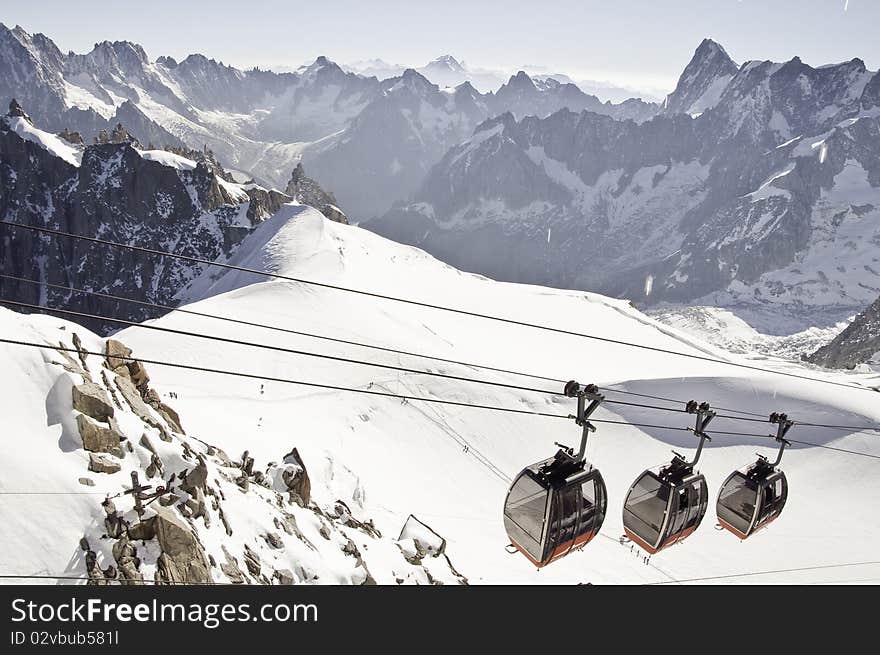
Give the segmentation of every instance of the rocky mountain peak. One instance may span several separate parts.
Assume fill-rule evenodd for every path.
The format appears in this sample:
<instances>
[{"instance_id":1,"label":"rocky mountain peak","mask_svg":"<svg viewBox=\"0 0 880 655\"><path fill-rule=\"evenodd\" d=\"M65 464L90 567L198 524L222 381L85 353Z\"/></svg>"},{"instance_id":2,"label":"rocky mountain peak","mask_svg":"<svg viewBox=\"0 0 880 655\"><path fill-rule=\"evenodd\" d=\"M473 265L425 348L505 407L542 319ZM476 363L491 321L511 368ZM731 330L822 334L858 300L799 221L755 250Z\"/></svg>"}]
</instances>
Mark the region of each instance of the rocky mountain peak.
<instances>
[{"instance_id":1,"label":"rocky mountain peak","mask_svg":"<svg viewBox=\"0 0 880 655\"><path fill-rule=\"evenodd\" d=\"M148 57L141 45L127 41L117 41L111 42L106 40L95 45L92 51L86 56L96 65L121 71L126 73L138 70L148 63Z\"/></svg>"},{"instance_id":2,"label":"rocky mountain peak","mask_svg":"<svg viewBox=\"0 0 880 655\"><path fill-rule=\"evenodd\" d=\"M64 56L54 43L48 37L39 33L32 35L17 25L11 29L0 22L0 44L7 43L12 47L12 52L16 52L54 72L60 71L63 65ZM18 60L17 65L21 66L24 62Z\"/></svg>"},{"instance_id":3,"label":"rocky mountain peak","mask_svg":"<svg viewBox=\"0 0 880 655\"><path fill-rule=\"evenodd\" d=\"M426 65L424 69L439 68L446 69L450 71L464 73L465 69L460 62L450 55L443 55L433 60Z\"/></svg>"},{"instance_id":4,"label":"rocky mountain peak","mask_svg":"<svg viewBox=\"0 0 880 655\"><path fill-rule=\"evenodd\" d=\"M391 90L394 90L402 87L408 89L421 97L430 92L437 90L437 86L432 83L424 76L414 69L408 67L398 79L397 77L398 82L393 85Z\"/></svg>"},{"instance_id":5,"label":"rocky mountain peak","mask_svg":"<svg viewBox=\"0 0 880 655\"><path fill-rule=\"evenodd\" d=\"M316 58L314 62L306 67L304 71L306 75L314 75L323 77L329 75L338 76L346 74L340 66L326 56L321 55Z\"/></svg>"},{"instance_id":6,"label":"rocky mountain peak","mask_svg":"<svg viewBox=\"0 0 880 655\"><path fill-rule=\"evenodd\" d=\"M157 58L156 63L164 66L170 69L176 68L178 66L178 62L172 57L168 56L161 56Z\"/></svg>"},{"instance_id":7,"label":"rocky mountain peak","mask_svg":"<svg viewBox=\"0 0 880 655\"><path fill-rule=\"evenodd\" d=\"M667 97L665 112L670 113L698 113L711 106L716 102L724 86L737 73L738 67L721 45L708 38L701 42L682 74L674 91Z\"/></svg>"},{"instance_id":8,"label":"rocky mountain peak","mask_svg":"<svg viewBox=\"0 0 880 655\"><path fill-rule=\"evenodd\" d=\"M488 119L476 127L475 134L490 130L498 125L503 125L504 129L508 130L514 128L517 124L516 118L512 112L508 111Z\"/></svg>"},{"instance_id":9,"label":"rocky mountain peak","mask_svg":"<svg viewBox=\"0 0 880 655\"><path fill-rule=\"evenodd\" d=\"M21 117L23 118L33 125L33 121L30 117L24 110L15 98L10 101L7 116L12 117Z\"/></svg>"},{"instance_id":10,"label":"rocky mountain peak","mask_svg":"<svg viewBox=\"0 0 880 655\"><path fill-rule=\"evenodd\" d=\"M337 206L337 202L333 193L325 191L317 182L306 175L303 164L299 162L292 172L290 180L284 193L300 203L314 207L328 219L345 224L349 224L346 216Z\"/></svg>"},{"instance_id":11,"label":"rocky mountain peak","mask_svg":"<svg viewBox=\"0 0 880 655\"><path fill-rule=\"evenodd\" d=\"M737 69L737 65L722 46L711 38L704 38L696 50L692 59L692 62L701 60L708 61L718 57L726 65L731 65Z\"/></svg>"},{"instance_id":12,"label":"rocky mountain peak","mask_svg":"<svg viewBox=\"0 0 880 655\"><path fill-rule=\"evenodd\" d=\"M507 84L507 88L512 90L516 89L531 90L536 89L534 82L528 74L524 71L520 70L510 78Z\"/></svg>"}]
</instances>

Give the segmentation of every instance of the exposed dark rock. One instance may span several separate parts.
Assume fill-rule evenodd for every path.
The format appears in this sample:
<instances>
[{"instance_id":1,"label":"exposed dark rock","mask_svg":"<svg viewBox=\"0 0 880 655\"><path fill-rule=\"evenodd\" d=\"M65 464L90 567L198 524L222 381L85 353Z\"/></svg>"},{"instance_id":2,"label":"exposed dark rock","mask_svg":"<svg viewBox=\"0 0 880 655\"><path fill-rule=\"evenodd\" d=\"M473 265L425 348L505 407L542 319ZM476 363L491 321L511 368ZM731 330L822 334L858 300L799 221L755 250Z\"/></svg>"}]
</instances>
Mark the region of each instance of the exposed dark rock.
<instances>
[{"instance_id":1,"label":"exposed dark rock","mask_svg":"<svg viewBox=\"0 0 880 655\"><path fill-rule=\"evenodd\" d=\"M73 408L94 419L101 422L105 422L114 416L114 408L104 388L96 383L91 382L87 382L82 384L73 386L72 393Z\"/></svg>"},{"instance_id":2,"label":"exposed dark rock","mask_svg":"<svg viewBox=\"0 0 880 655\"><path fill-rule=\"evenodd\" d=\"M115 473L121 470L121 463L110 459L104 456L93 453L89 453L89 464L88 469L93 472L110 474Z\"/></svg>"},{"instance_id":3,"label":"exposed dark rock","mask_svg":"<svg viewBox=\"0 0 880 655\"><path fill-rule=\"evenodd\" d=\"M120 458L124 456L120 443L124 437L115 427L98 424L83 414L77 414L76 420L84 448L90 452L109 453Z\"/></svg>"},{"instance_id":4,"label":"exposed dark rock","mask_svg":"<svg viewBox=\"0 0 880 655\"><path fill-rule=\"evenodd\" d=\"M20 117L26 119L29 123L33 124L32 120L14 97L9 103L8 116L13 117Z\"/></svg>"},{"instance_id":5,"label":"exposed dark rock","mask_svg":"<svg viewBox=\"0 0 880 655\"><path fill-rule=\"evenodd\" d=\"M300 505L305 506L309 504L311 497L311 483L307 470L303 461L296 448L293 448L291 452L284 456L283 462L286 464L291 464L295 467L289 467L282 471L282 479L294 498Z\"/></svg>"},{"instance_id":6,"label":"exposed dark rock","mask_svg":"<svg viewBox=\"0 0 880 655\"><path fill-rule=\"evenodd\" d=\"M267 532L264 536L267 543L273 548L278 549L284 549L284 544L280 536L276 533L271 532Z\"/></svg>"},{"instance_id":7,"label":"exposed dark rock","mask_svg":"<svg viewBox=\"0 0 880 655\"><path fill-rule=\"evenodd\" d=\"M105 365L112 371L125 377L130 377L128 372L129 358L132 354L132 350L119 341L114 339L106 339L106 346Z\"/></svg>"},{"instance_id":8,"label":"exposed dark rock","mask_svg":"<svg viewBox=\"0 0 880 655\"><path fill-rule=\"evenodd\" d=\"M173 583L209 583L213 582L203 548L193 532L174 515L172 511L162 507L158 507L154 518L156 535L162 552L157 562L157 580Z\"/></svg>"},{"instance_id":9,"label":"exposed dark rock","mask_svg":"<svg viewBox=\"0 0 880 655\"><path fill-rule=\"evenodd\" d=\"M261 208L248 209L252 220L242 225L240 199L230 197L207 164L199 161L193 170L178 169L142 156L133 138L121 125L98 139L104 142L83 147L79 166L20 136L8 124L20 118L0 118L0 214L8 220L154 248L212 260L229 254L265 216ZM151 255L66 240L48 240L23 230L7 230L0 245L0 272L23 278L40 279L52 284L99 290L112 289L115 295L167 305L176 305L175 295L202 271L204 266L181 260L163 260ZM0 280L0 292L20 300L141 321L158 315L158 311L146 306L83 295L6 279ZM96 320L83 319L84 326L102 333L119 326ZM278 199L267 195L264 205L272 207Z\"/></svg>"},{"instance_id":10,"label":"exposed dark rock","mask_svg":"<svg viewBox=\"0 0 880 655\"><path fill-rule=\"evenodd\" d=\"M856 316L854 320L839 334L833 340L805 358L806 361L826 367L851 369L860 364L875 360L875 356L880 350L880 297L867 308Z\"/></svg>"},{"instance_id":11,"label":"exposed dark rock","mask_svg":"<svg viewBox=\"0 0 880 655\"><path fill-rule=\"evenodd\" d=\"M261 571L261 561L258 553L245 544L244 549L244 559L246 566L251 574L254 576L259 576Z\"/></svg>"},{"instance_id":12,"label":"exposed dark rock","mask_svg":"<svg viewBox=\"0 0 880 655\"><path fill-rule=\"evenodd\" d=\"M285 193L299 202L316 208L329 219L341 223L348 224L348 220L345 214L338 208L335 196L331 193L324 191L316 181L306 176L302 162L299 162L293 171Z\"/></svg>"},{"instance_id":13,"label":"exposed dark rock","mask_svg":"<svg viewBox=\"0 0 880 655\"><path fill-rule=\"evenodd\" d=\"M79 132L68 130L70 129L66 128L59 133L58 132L58 136L68 142L74 145L84 145L84 141L82 136Z\"/></svg>"},{"instance_id":14,"label":"exposed dark rock","mask_svg":"<svg viewBox=\"0 0 880 655\"><path fill-rule=\"evenodd\" d=\"M247 579L245 575L241 570L235 557L230 554L225 545L220 545L226 561L220 564L221 571L226 575L233 584L243 584L247 582Z\"/></svg>"},{"instance_id":15,"label":"exposed dark rock","mask_svg":"<svg viewBox=\"0 0 880 655\"><path fill-rule=\"evenodd\" d=\"M274 572L274 577L280 585L291 585L295 584L296 580L293 573L288 569L279 569Z\"/></svg>"},{"instance_id":16,"label":"exposed dark rock","mask_svg":"<svg viewBox=\"0 0 880 655\"><path fill-rule=\"evenodd\" d=\"M137 555L137 549L130 541L126 534L122 534L118 540L113 546L112 550L114 558L117 563L119 572L122 576L122 584L135 584L143 582L143 576L139 569L140 561Z\"/></svg>"}]
</instances>

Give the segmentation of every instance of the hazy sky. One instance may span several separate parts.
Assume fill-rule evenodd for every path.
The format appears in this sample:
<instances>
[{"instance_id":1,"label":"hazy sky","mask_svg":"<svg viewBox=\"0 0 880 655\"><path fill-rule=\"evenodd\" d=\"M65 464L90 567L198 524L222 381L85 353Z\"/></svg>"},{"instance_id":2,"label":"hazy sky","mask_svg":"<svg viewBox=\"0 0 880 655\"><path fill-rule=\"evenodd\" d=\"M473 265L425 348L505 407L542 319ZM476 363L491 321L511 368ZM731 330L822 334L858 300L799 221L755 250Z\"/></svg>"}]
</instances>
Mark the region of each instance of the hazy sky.
<instances>
[{"instance_id":1,"label":"hazy sky","mask_svg":"<svg viewBox=\"0 0 880 655\"><path fill-rule=\"evenodd\" d=\"M296 66L321 54L341 63L378 57L390 62L418 66L446 52L474 67L514 70L522 66L542 67L578 78L600 79L637 87L670 90L699 42L707 35L722 44L736 61L759 59L786 60L798 54L807 64L818 65L861 57L872 70L880 67L880 0L470 0L307 0L147 0L41 0L37 2L4 2L0 10L0 22L47 34L64 50L88 51L97 40L131 40L142 44L152 58L165 54L180 58L195 51L240 67Z\"/></svg>"}]
</instances>

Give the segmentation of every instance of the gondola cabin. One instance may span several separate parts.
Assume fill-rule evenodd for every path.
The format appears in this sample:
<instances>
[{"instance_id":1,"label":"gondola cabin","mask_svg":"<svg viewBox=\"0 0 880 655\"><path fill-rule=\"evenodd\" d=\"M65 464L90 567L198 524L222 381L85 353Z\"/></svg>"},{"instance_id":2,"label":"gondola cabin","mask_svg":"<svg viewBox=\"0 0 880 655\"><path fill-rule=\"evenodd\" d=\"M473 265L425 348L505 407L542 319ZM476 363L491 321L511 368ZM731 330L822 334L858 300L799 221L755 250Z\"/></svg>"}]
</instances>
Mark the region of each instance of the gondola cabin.
<instances>
[{"instance_id":1,"label":"gondola cabin","mask_svg":"<svg viewBox=\"0 0 880 655\"><path fill-rule=\"evenodd\" d=\"M772 470L768 473L756 470L757 465L753 465L747 469L734 472L725 481L719 493L716 510L719 525L742 539L747 538L777 518L784 508L788 494L788 486L785 474L780 470Z\"/></svg>"},{"instance_id":2,"label":"gondola cabin","mask_svg":"<svg viewBox=\"0 0 880 655\"><path fill-rule=\"evenodd\" d=\"M606 488L600 471L587 462L574 460L568 451L560 450L555 457L537 463L524 469L513 482L506 497L503 517L505 529L512 545L538 568L542 567L584 547L598 534L605 517L607 502Z\"/></svg>"},{"instance_id":3,"label":"gondola cabin","mask_svg":"<svg viewBox=\"0 0 880 655\"><path fill-rule=\"evenodd\" d=\"M783 471L777 468L781 462L785 447L790 445L785 436L794 423L783 413L773 412L768 421L777 425L777 435L769 435L779 443L779 450L775 462L770 462L765 456L760 456L756 462L746 468L735 471L727 478L720 489L716 505L718 525L744 540L773 521L781 514L788 497L788 486L787 479Z\"/></svg>"},{"instance_id":4,"label":"gondola cabin","mask_svg":"<svg viewBox=\"0 0 880 655\"><path fill-rule=\"evenodd\" d=\"M630 540L649 553L653 554L683 540L696 530L706 513L708 502L708 490L704 476L684 466L677 466L675 461L657 472L649 470L640 475L630 488L624 504L623 521L625 534Z\"/></svg>"},{"instance_id":5,"label":"gondola cabin","mask_svg":"<svg viewBox=\"0 0 880 655\"><path fill-rule=\"evenodd\" d=\"M607 495L604 481L599 471L584 459L588 436L596 428L587 420L604 399L595 385L581 385L573 380L564 386L564 395L577 398L577 414L573 417L582 430L580 448L577 453L571 448L561 447L555 456L527 467L518 474L510 486L504 504L503 521L513 552L519 551L533 564L540 568L586 546L600 530L606 513Z\"/></svg>"},{"instance_id":6,"label":"gondola cabin","mask_svg":"<svg viewBox=\"0 0 880 655\"><path fill-rule=\"evenodd\" d=\"M651 555L684 540L698 528L706 512L708 504L708 491L705 477L693 469L700 457L705 442L711 438L703 431L715 415L708 404L691 400L686 405L686 412L696 415L696 424L693 432L700 440L694 459L688 463L677 452L669 464L656 471L647 469L637 478L628 491L623 507L623 524L626 537Z\"/></svg>"}]
</instances>

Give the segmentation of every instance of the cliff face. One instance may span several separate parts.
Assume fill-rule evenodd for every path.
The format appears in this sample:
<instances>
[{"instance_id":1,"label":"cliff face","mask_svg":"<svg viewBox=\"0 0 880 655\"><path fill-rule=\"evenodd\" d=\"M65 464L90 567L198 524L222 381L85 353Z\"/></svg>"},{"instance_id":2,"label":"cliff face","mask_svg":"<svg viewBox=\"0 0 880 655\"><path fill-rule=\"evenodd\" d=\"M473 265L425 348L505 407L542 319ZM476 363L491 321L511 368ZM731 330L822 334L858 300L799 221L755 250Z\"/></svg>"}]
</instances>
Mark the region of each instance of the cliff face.
<instances>
[{"instance_id":1,"label":"cliff face","mask_svg":"<svg viewBox=\"0 0 880 655\"><path fill-rule=\"evenodd\" d=\"M194 161L167 151L137 149L130 140L84 146L60 138L36 128L25 112L14 109L0 120L0 214L6 220L208 259L225 258L248 232L290 198L278 192L227 182L208 161ZM0 274L108 293L161 304L174 304L174 295L202 270L199 265L74 240L52 237L6 227L0 233ZM141 306L0 278L0 292L5 298L136 320L152 316L151 310ZM105 332L118 326L90 321L87 326Z\"/></svg>"},{"instance_id":2,"label":"cliff face","mask_svg":"<svg viewBox=\"0 0 880 655\"><path fill-rule=\"evenodd\" d=\"M860 364L867 363L876 363L876 356L880 349L880 297L856 317L852 323L827 345L821 347L804 359L809 362L830 368L844 368L851 369Z\"/></svg>"}]
</instances>

